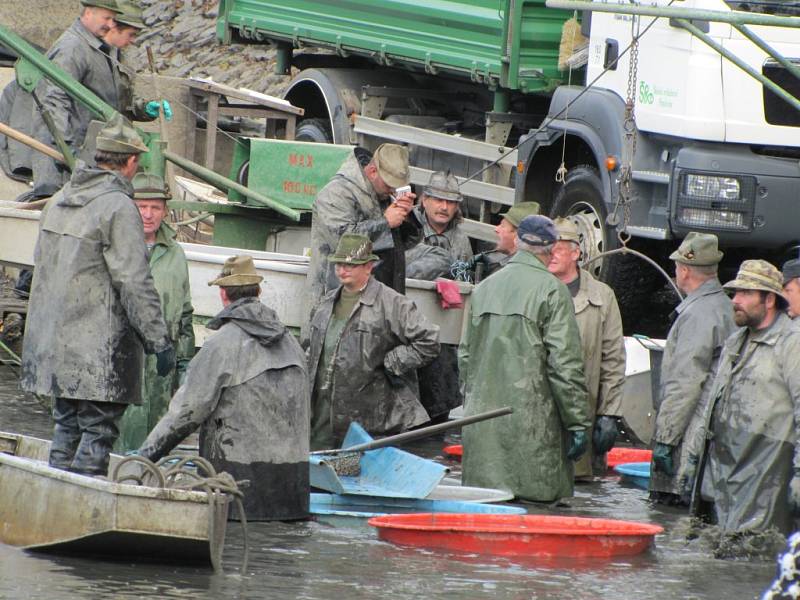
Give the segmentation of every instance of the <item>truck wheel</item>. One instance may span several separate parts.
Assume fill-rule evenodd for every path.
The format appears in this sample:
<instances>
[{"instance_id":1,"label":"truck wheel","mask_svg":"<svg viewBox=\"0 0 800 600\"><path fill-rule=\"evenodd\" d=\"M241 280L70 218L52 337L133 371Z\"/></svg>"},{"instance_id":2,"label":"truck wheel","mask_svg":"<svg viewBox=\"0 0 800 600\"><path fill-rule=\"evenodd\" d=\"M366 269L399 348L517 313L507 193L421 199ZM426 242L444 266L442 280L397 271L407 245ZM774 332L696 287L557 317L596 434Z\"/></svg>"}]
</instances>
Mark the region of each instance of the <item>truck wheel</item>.
<instances>
[{"instance_id":1,"label":"truck wheel","mask_svg":"<svg viewBox=\"0 0 800 600\"><path fill-rule=\"evenodd\" d=\"M316 118L311 118L301 121L296 130L295 135L295 141L323 143L333 143L333 137L331 131L330 124L326 119Z\"/></svg>"}]
</instances>

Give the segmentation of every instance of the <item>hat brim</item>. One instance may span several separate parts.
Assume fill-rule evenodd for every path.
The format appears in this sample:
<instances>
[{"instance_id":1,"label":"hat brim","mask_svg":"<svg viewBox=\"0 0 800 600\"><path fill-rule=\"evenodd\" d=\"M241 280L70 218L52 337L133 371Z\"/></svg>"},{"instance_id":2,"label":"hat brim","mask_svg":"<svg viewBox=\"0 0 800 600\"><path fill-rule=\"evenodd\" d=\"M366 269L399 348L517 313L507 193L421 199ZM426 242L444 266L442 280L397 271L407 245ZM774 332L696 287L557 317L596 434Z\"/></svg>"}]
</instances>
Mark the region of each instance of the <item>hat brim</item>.
<instances>
[{"instance_id":1,"label":"hat brim","mask_svg":"<svg viewBox=\"0 0 800 600\"><path fill-rule=\"evenodd\" d=\"M717 251L716 259L712 260L705 260L701 261L695 260L688 260L676 250L668 256L670 260L690 266L712 266L720 263L724 255L722 251Z\"/></svg>"},{"instance_id":2,"label":"hat brim","mask_svg":"<svg viewBox=\"0 0 800 600\"><path fill-rule=\"evenodd\" d=\"M783 299L783 294L782 287L777 289L765 283L761 283L750 279L737 278L723 285L724 289L733 291L740 290L748 290L769 292L774 293Z\"/></svg>"},{"instance_id":3,"label":"hat brim","mask_svg":"<svg viewBox=\"0 0 800 600\"><path fill-rule=\"evenodd\" d=\"M426 188L422 191L424 195L430 197L449 201L461 203L463 201L463 197L460 193L456 192L452 192L444 190L439 190L431 188Z\"/></svg>"},{"instance_id":4,"label":"hat brim","mask_svg":"<svg viewBox=\"0 0 800 600\"><path fill-rule=\"evenodd\" d=\"M377 171L384 183L388 186L394 189L408 185L410 182L410 178L404 178L396 177L390 173L386 172L379 166L377 166Z\"/></svg>"},{"instance_id":5,"label":"hat brim","mask_svg":"<svg viewBox=\"0 0 800 600\"><path fill-rule=\"evenodd\" d=\"M255 274L233 274L226 276L217 278L208 282L208 286L233 287L260 284L263 280L263 276Z\"/></svg>"},{"instance_id":6,"label":"hat brim","mask_svg":"<svg viewBox=\"0 0 800 600\"><path fill-rule=\"evenodd\" d=\"M379 257L373 254L372 254L367 257L363 259L352 259L344 257L338 257L334 255L328 257L328 262L336 264L345 264L360 265L365 264L369 262L374 262L379 260Z\"/></svg>"}]
</instances>

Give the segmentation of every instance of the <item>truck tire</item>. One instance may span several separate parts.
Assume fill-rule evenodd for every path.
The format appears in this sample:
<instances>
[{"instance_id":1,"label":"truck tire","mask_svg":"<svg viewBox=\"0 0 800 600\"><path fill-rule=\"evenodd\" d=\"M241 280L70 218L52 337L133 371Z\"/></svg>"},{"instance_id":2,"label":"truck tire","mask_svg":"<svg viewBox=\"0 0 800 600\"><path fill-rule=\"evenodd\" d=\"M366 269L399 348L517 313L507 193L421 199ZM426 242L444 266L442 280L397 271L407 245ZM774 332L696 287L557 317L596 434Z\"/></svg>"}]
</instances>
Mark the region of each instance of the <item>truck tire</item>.
<instances>
[{"instance_id":1,"label":"truck tire","mask_svg":"<svg viewBox=\"0 0 800 600\"><path fill-rule=\"evenodd\" d=\"M333 137L331 131L330 123L326 119L318 118L309 118L300 122L296 129L295 136L296 141L323 143L333 143Z\"/></svg>"},{"instance_id":2,"label":"truck tire","mask_svg":"<svg viewBox=\"0 0 800 600\"><path fill-rule=\"evenodd\" d=\"M569 171L562 186L555 195L551 216L569 216L575 218L582 241L583 261L603 253L620 247L616 229L606 224L606 211L602 185L597 169L588 165L580 165ZM595 260L586 266L587 271L613 288L619 304L626 333L635 332L647 304L647 297L653 292L658 281L658 274L652 267L634 256L616 255Z\"/></svg>"}]
</instances>

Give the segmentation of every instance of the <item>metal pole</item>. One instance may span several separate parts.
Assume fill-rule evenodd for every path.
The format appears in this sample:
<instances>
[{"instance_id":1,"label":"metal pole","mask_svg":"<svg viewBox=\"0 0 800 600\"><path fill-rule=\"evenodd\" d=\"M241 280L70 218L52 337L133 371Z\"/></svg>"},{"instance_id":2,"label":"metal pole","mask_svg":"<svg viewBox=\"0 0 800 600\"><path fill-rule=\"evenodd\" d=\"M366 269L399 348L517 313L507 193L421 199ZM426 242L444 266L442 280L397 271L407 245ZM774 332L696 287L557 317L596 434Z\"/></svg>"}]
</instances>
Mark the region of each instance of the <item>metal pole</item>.
<instances>
[{"instance_id":1,"label":"metal pole","mask_svg":"<svg viewBox=\"0 0 800 600\"><path fill-rule=\"evenodd\" d=\"M791 74L800 80L800 68L787 59L744 25L738 24L733 24L734 29L735 28L762 50L773 58L788 70Z\"/></svg>"}]
</instances>

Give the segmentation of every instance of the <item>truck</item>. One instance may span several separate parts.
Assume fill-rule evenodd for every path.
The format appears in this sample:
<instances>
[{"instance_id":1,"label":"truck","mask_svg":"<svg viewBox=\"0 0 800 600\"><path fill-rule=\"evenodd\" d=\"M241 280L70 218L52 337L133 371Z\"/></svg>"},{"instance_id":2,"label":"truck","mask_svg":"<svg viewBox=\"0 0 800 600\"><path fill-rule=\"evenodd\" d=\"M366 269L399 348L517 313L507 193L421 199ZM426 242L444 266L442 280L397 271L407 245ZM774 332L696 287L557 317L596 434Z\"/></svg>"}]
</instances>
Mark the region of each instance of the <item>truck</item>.
<instances>
[{"instance_id":1,"label":"truck","mask_svg":"<svg viewBox=\"0 0 800 600\"><path fill-rule=\"evenodd\" d=\"M409 145L413 184L424 184L432 170L449 169L459 176L462 192L471 199L465 225L475 238L490 240L481 224L496 222L507 206L524 201L538 201L544 214L573 217L580 229L584 264L596 276L611 284L619 296L627 331L647 307L646 298L664 282L655 270L628 253L604 254L618 248L639 250L666 267L669 253L690 230L716 233L727 256L723 268L733 269L742 258L763 257L778 263L797 251L800 229L793 218L800 212L800 4L783 0L756 2L737 0L658 0L640 4L554 0L350 0L341 3L328 0L221 0L217 28L219 41L274 45L276 71L294 75L284 97L306 112L295 133L298 140L372 147L385 140Z\"/></svg>"}]
</instances>

